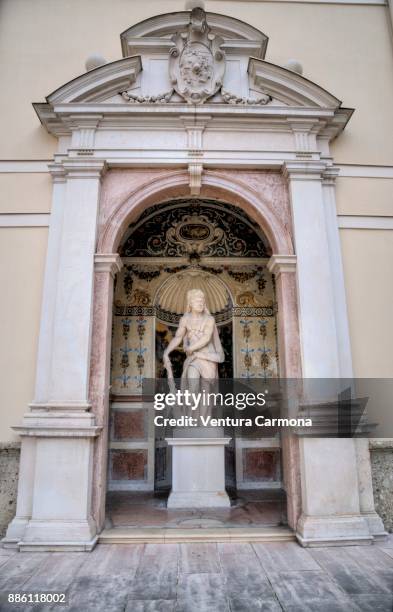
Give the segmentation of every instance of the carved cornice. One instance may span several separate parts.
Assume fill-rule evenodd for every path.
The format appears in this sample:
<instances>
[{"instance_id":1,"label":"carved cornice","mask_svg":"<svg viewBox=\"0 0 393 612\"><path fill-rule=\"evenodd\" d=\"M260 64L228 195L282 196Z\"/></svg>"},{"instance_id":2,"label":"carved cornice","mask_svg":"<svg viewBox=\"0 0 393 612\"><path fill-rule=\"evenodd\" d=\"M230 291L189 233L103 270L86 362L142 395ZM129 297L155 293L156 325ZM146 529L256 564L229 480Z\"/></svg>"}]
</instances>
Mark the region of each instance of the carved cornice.
<instances>
[{"instance_id":1,"label":"carved cornice","mask_svg":"<svg viewBox=\"0 0 393 612\"><path fill-rule=\"evenodd\" d=\"M38 413L38 414L50 412L62 413L66 413L70 412L75 413L83 413L91 411L91 405L89 402L79 401L71 401L66 400L62 401L50 401L42 403L43 402L33 402L28 405L32 413ZM92 418L89 414L88 419Z\"/></svg>"},{"instance_id":2,"label":"carved cornice","mask_svg":"<svg viewBox=\"0 0 393 612\"><path fill-rule=\"evenodd\" d=\"M62 163L56 162L51 162L49 163L48 164L48 168L49 172L51 175L53 183L65 183L66 181L66 171Z\"/></svg>"},{"instance_id":3,"label":"carved cornice","mask_svg":"<svg viewBox=\"0 0 393 612\"><path fill-rule=\"evenodd\" d=\"M75 159L69 157L62 162L62 164L66 173L67 179L101 179L106 172L107 168L106 162L103 160L93 158Z\"/></svg>"},{"instance_id":4,"label":"carved cornice","mask_svg":"<svg viewBox=\"0 0 393 612\"><path fill-rule=\"evenodd\" d=\"M97 253L94 258L94 266L95 272L110 274L113 278L122 269L123 263L121 257L116 253L111 253L107 254L101 253Z\"/></svg>"},{"instance_id":5,"label":"carved cornice","mask_svg":"<svg viewBox=\"0 0 393 612\"><path fill-rule=\"evenodd\" d=\"M323 173L322 178L322 180L324 185L329 185L334 186L337 178L339 176L340 172L340 171L339 167L335 166L328 166Z\"/></svg>"},{"instance_id":6,"label":"carved cornice","mask_svg":"<svg viewBox=\"0 0 393 612\"><path fill-rule=\"evenodd\" d=\"M312 180L321 181L323 173L326 171L326 164L317 160L296 160L292 161L286 161L283 165L283 175L287 181L310 181Z\"/></svg>"},{"instance_id":7,"label":"carved cornice","mask_svg":"<svg viewBox=\"0 0 393 612\"><path fill-rule=\"evenodd\" d=\"M296 264L297 260L296 255L289 255L273 254L267 263L267 267L270 272L276 276L280 275L282 273L296 273Z\"/></svg>"}]
</instances>

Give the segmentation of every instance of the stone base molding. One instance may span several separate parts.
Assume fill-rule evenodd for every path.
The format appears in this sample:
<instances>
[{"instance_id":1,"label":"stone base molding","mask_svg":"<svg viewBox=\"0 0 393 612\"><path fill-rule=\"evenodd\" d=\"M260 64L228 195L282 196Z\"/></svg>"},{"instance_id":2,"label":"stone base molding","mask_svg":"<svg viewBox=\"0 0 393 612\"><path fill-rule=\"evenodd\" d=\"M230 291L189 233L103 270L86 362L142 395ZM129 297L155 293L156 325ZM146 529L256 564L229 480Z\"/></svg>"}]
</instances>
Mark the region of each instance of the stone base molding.
<instances>
[{"instance_id":1,"label":"stone base molding","mask_svg":"<svg viewBox=\"0 0 393 612\"><path fill-rule=\"evenodd\" d=\"M364 544L372 544L373 538L370 534L366 521L361 517L356 515L352 516L330 516L310 517L302 515L298 523L296 536L300 544L304 547L335 546L346 546Z\"/></svg>"},{"instance_id":2,"label":"stone base molding","mask_svg":"<svg viewBox=\"0 0 393 612\"><path fill-rule=\"evenodd\" d=\"M372 496L367 501L368 505L366 508L365 490L363 485L372 482L365 471L370 468L365 456L362 464L359 458L360 452L357 446L358 440L351 438L300 438L300 465L302 488L302 514L297 524L296 535L300 543L305 546L368 544L374 542L374 529L378 537L384 536L382 523L375 525L375 514ZM367 519L372 513L374 520L369 523Z\"/></svg>"},{"instance_id":3,"label":"stone base molding","mask_svg":"<svg viewBox=\"0 0 393 612\"><path fill-rule=\"evenodd\" d=\"M14 428L21 436L21 455L16 516L9 526L2 544L7 547L16 547L22 550L91 550L96 542L97 531L96 524L91 514L91 492L93 447L94 439L101 433L101 428L96 426L94 415L86 412L45 411L39 410L25 414L22 426Z\"/></svg>"}]
</instances>

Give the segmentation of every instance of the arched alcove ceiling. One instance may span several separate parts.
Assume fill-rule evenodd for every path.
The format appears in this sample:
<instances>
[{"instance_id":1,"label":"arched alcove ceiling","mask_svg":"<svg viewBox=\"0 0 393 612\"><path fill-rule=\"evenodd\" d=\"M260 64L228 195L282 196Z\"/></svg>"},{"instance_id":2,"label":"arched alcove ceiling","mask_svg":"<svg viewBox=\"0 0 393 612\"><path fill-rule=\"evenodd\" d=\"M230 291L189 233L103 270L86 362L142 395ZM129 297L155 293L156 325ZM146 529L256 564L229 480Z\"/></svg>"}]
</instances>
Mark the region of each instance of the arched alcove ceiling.
<instances>
[{"instance_id":1,"label":"arched alcove ceiling","mask_svg":"<svg viewBox=\"0 0 393 612\"><path fill-rule=\"evenodd\" d=\"M136 222L130 225L119 247L119 252L122 257L187 257L194 259L205 256L226 257L248 257L269 258L272 252L268 241L256 223L242 210L226 203L208 199L183 198L166 202L146 209Z\"/></svg>"}]
</instances>

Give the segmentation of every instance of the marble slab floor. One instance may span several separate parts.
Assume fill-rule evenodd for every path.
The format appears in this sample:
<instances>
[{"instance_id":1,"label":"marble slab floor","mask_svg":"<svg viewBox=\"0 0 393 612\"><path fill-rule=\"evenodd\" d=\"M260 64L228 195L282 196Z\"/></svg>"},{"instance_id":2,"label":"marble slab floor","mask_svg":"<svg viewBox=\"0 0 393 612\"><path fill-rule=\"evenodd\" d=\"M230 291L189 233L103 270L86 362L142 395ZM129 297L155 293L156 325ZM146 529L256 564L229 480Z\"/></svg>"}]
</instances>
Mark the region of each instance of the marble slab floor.
<instances>
[{"instance_id":1,"label":"marble slab floor","mask_svg":"<svg viewBox=\"0 0 393 612\"><path fill-rule=\"evenodd\" d=\"M166 509L167 493L156 494L137 492L108 492L107 497L107 520L106 527L136 527L189 528L262 527L286 525L286 501L285 494L281 489L271 490L244 490L231 497L231 508L187 509Z\"/></svg>"},{"instance_id":2,"label":"marble slab floor","mask_svg":"<svg viewBox=\"0 0 393 612\"><path fill-rule=\"evenodd\" d=\"M154 544L99 545L90 553L22 553L0 548L0 592L65 592L67 597L67 605L9 605L2 597L0 607L1 612L21 611L28 612L63 610L75 612L254 612L391 612L393 607L393 535L379 545L304 549L292 542L279 542L263 544L236 543Z\"/></svg>"}]
</instances>

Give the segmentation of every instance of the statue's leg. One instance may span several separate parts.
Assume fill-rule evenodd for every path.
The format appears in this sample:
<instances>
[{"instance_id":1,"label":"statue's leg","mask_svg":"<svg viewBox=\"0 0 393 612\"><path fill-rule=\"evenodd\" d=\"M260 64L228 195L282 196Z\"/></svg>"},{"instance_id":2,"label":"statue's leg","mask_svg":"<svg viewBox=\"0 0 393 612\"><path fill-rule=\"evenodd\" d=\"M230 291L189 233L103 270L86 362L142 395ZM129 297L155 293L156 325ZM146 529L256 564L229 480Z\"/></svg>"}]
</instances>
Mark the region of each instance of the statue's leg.
<instances>
[{"instance_id":1,"label":"statue's leg","mask_svg":"<svg viewBox=\"0 0 393 612\"><path fill-rule=\"evenodd\" d=\"M201 389L200 388L200 378L201 378L199 370L191 364L188 366L187 373L188 389L191 393L196 394L200 393ZM199 417L200 413L200 408L193 412L192 416Z\"/></svg>"}]
</instances>

